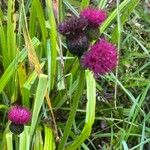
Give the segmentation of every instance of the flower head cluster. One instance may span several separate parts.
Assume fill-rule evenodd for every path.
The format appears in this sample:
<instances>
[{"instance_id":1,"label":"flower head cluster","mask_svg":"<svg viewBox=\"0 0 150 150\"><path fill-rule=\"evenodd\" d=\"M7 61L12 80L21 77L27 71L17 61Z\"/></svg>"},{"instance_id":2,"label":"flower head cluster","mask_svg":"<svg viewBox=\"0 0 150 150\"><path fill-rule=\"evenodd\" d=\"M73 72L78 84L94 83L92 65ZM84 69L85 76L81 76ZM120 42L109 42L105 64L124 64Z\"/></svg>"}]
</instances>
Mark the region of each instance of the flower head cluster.
<instances>
[{"instance_id":1,"label":"flower head cluster","mask_svg":"<svg viewBox=\"0 0 150 150\"><path fill-rule=\"evenodd\" d=\"M95 45L91 46L90 50L83 55L82 58L81 62L84 67L87 68L92 71L95 75L95 76L102 75L103 75L111 71L116 67L117 61L117 55L116 48L113 44L109 42L104 39L100 39Z\"/></svg>"},{"instance_id":2,"label":"flower head cluster","mask_svg":"<svg viewBox=\"0 0 150 150\"><path fill-rule=\"evenodd\" d=\"M88 26L93 28L97 28L98 27L105 21L106 17L106 12L103 10L98 9L98 8L89 7L81 11L80 16L87 19L88 21Z\"/></svg>"},{"instance_id":3,"label":"flower head cluster","mask_svg":"<svg viewBox=\"0 0 150 150\"><path fill-rule=\"evenodd\" d=\"M27 108L17 105L13 106L12 106L9 111L8 114L8 118L11 122L10 126L9 127L9 128L13 133L18 134L22 133L24 129L24 124L26 124L30 121L31 117L31 113Z\"/></svg>"},{"instance_id":4,"label":"flower head cluster","mask_svg":"<svg viewBox=\"0 0 150 150\"><path fill-rule=\"evenodd\" d=\"M98 33L100 33L99 32L98 28L101 24L106 18L106 12L102 10L96 8L88 7L81 11L80 16L78 17L73 16L70 18L62 22L58 25L58 30L62 35L66 36L67 46L70 52L71 53L80 57L86 51L84 50L88 50L89 45L89 41L93 39L98 39L99 35L100 34L95 34L95 32Z\"/></svg>"},{"instance_id":5,"label":"flower head cluster","mask_svg":"<svg viewBox=\"0 0 150 150\"><path fill-rule=\"evenodd\" d=\"M72 17L69 19L59 24L58 29L61 34L65 36L66 36L66 43L70 53L79 57L81 57L81 63L84 68L86 68L92 71L95 75L95 76L102 75L103 75L111 71L116 67L117 61L117 57L116 48L113 44L109 42L104 39L102 39L97 42L92 46L91 46L89 51L88 52L89 46L89 44L91 40L98 40L100 36L99 30L99 26L104 22L107 16L105 11L97 8L92 7L88 7L88 8L83 9L80 13L79 17Z\"/></svg>"}]
</instances>

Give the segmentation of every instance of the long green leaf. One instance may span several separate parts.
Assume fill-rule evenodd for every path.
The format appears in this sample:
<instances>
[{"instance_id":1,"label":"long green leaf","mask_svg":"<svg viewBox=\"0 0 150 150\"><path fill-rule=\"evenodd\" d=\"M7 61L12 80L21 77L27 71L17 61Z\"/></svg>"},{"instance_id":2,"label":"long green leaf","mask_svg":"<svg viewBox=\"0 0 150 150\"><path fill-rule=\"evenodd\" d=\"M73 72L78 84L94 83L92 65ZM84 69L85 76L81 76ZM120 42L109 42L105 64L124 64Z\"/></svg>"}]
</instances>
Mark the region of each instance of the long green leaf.
<instances>
[{"instance_id":1,"label":"long green leaf","mask_svg":"<svg viewBox=\"0 0 150 150\"><path fill-rule=\"evenodd\" d=\"M51 56L48 57L51 57L51 75L50 77L51 81L51 85L50 89L53 89L55 81L56 68L57 62L56 64L57 60L56 62L57 52L57 29L56 22L53 10L52 4L52 0L46 0L47 7L49 19L50 29L50 40L51 52Z\"/></svg>"},{"instance_id":2,"label":"long green leaf","mask_svg":"<svg viewBox=\"0 0 150 150\"><path fill-rule=\"evenodd\" d=\"M23 87L22 92L23 90L22 95L22 104L27 107L31 106L30 105L30 91L32 86L36 79L38 75L36 71L34 70L28 78L24 84ZM41 66L42 69L45 63L42 63Z\"/></svg>"},{"instance_id":3,"label":"long green leaf","mask_svg":"<svg viewBox=\"0 0 150 150\"><path fill-rule=\"evenodd\" d=\"M42 5L41 5L39 0L34 0L32 1L34 8L35 6L36 14L37 18L39 23L42 34L42 37L45 50L46 48L46 39L47 35L46 26L44 15L44 14L43 10Z\"/></svg>"},{"instance_id":4,"label":"long green leaf","mask_svg":"<svg viewBox=\"0 0 150 150\"><path fill-rule=\"evenodd\" d=\"M73 103L71 107L71 109L68 120L67 121L64 132L64 134L58 147L58 150L63 150L67 141L67 139L70 133L71 127L73 123L75 116L79 101L84 89L84 81L85 75L83 70L81 70L80 77L79 76L79 81L80 81L78 85L78 90L76 90L76 92L73 98Z\"/></svg>"},{"instance_id":5,"label":"long green leaf","mask_svg":"<svg viewBox=\"0 0 150 150\"><path fill-rule=\"evenodd\" d=\"M19 150L28 150L29 148L29 139L30 141L29 131L30 127L29 126L25 126L24 130L22 134L20 134L19 139L20 139L19 142Z\"/></svg>"},{"instance_id":6,"label":"long green leaf","mask_svg":"<svg viewBox=\"0 0 150 150\"><path fill-rule=\"evenodd\" d=\"M40 74L39 79L39 80L36 92L34 103L33 111L32 115L32 119L30 131L30 135L32 136L34 132L37 122L38 116L40 112L41 107L43 103L47 88L47 76L43 74Z\"/></svg>"},{"instance_id":7,"label":"long green leaf","mask_svg":"<svg viewBox=\"0 0 150 150\"><path fill-rule=\"evenodd\" d=\"M8 150L13 150L13 142L12 133L7 133L6 135L7 149Z\"/></svg>"},{"instance_id":8,"label":"long green leaf","mask_svg":"<svg viewBox=\"0 0 150 150\"><path fill-rule=\"evenodd\" d=\"M37 128L37 129L34 136L34 150L43 150L43 148L44 150L43 145L42 132L40 128Z\"/></svg>"},{"instance_id":9,"label":"long green leaf","mask_svg":"<svg viewBox=\"0 0 150 150\"><path fill-rule=\"evenodd\" d=\"M53 134L52 129L47 127L45 124L44 127L45 131L44 129L45 135L45 139L44 146L44 150L55 150L55 144Z\"/></svg>"},{"instance_id":10,"label":"long green leaf","mask_svg":"<svg viewBox=\"0 0 150 150\"><path fill-rule=\"evenodd\" d=\"M86 116L85 125L81 133L78 137L76 137L72 144L65 149L68 150L76 150L90 135L95 118L95 112L96 96L96 85L95 80L92 73L88 70L86 71L86 75L87 91L87 97L88 103L87 101Z\"/></svg>"},{"instance_id":11,"label":"long green leaf","mask_svg":"<svg viewBox=\"0 0 150 150\"><path fill-rule=\"evenodd\" d=\"M19 64L20 63L24 61L27 56L27 52L25 47L16 57L8 67L4 73L3 74L1 78L0 79L0 92L2 92L2 91L5 87L8 82L12 76L14 72L15 69L16 71ZM39 44L39 43L38 39L35 38L34 37L32 41L34 46L38 46Z\"/></svg>"}]
</instances>

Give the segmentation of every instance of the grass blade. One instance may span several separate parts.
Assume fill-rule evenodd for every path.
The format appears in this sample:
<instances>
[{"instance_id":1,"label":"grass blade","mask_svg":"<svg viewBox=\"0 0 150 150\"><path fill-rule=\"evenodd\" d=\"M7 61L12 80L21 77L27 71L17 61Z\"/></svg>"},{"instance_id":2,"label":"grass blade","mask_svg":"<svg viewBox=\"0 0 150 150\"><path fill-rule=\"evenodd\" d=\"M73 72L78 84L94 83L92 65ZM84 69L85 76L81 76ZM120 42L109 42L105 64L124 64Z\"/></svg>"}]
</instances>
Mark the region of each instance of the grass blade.
<instances>
[{"instance_id":1,"label":"grass blade","mask_svg":"<svg viewBox=\"0 0 150 150\"><path fill-rule=\"evenodd\" d=\"M36 92L34 104L32 116L32 120L31 124L30 133L31 137L33 135L37 122L38 117L41 107L43 103L44 98L46 93L47 87L47 76L43 74L40 74L39 79L39 80Z\"/></svg>"},{"instance_id":2,"label":"grass blade","mask_svg":"<svg viewBox=\"0 0 150 150\"><path fill-rule=\"evenodd\" d=\"M56 62L57 52L57 28L54 14L52 6L52 0L48 1L50 0L46 0L47 7L49 19L50 29L50 40L51 52L51 56L48 57L51 57L51 75L50 77L51 81L51 85L50 89L53 89L55 81L56 68L57 64Z\"/></svg>"},{"instance_id":3,"label":"grass blade","mask_svg":"<svg viewBox=\"0 0 150 150\"><path fill-rule=\"evenodd\" d=\"M6 135L7 149L8 150L13 150L13 146L12 133L7 133Z\"/></svg>"},{"instance_id":4,"label":"grass blade","mask_svg":"<svg viewBox=\"0 0 150 150\"><path fill-rule=\"evenodd\" d=\"M87 69L86 74L87 93L87 97L88 103L87 101L86 116L85 125L81 133L78 137L76 137L72 144L65 149L67 150L76 150L90 135L95 118L95 112L96 96L96 85L95 80L93 76L93 73L88 70Z\"/></svg>"},{"instance_id":5,"label":"grass blade","mask_svg":"<svg viewBox=\"0 0 150 150\"><path fill-rule=\"evenodd\" d=\"M73 123L75 116L78 105L80 98L81 94L82 95L84 87L84 77L85 75L83 69L80 74L79 81L80 81L78 85L78 90L76 90L76 92L73 98L73 103L71 107L71 109L68 120L67 121L64 132L64 134L58 147L58 150L63 150L67 141L67 139L70 133L71 127Z\"/></svg>"},{"instance_id":6,"label":"grass blade","mask_svg":"<svg viewBox=\"0 0 150 150\"><path fill-rule=\"evenodd\" d=\"M36 79L38 75L36 71L34 70L28 78L24 84L23 87L22 92L23 90L22 95L22 104L27 107L31 106L30 105L30 91L32 86ZM45 63L42 63L41 66L42 69Z\"/></svg>"},{"instance_id":7,"label":"grass blade","mask_svg":"<svg viewBox=\"0 0 150 150\"><path fill-rule=\"evenodd\" d=\"M52 129L48 128L45 124L44 127L45 131L44 129L45 135L45 137L44 150L55 150L55 144L53 134Z\"/></svg>"},{"instance_id":8,"label":"grass blade","mask_svg":"<svg viewBox=\"0 0 150 150\"><path fill-rule=\"evenodd\" d=\"M24 48L16 57L8 67L4 73L3 74L1 78L0 79L0 92L2 92L2 91L12 76L14 72L15 69L16 71L19 64L20 63L24 61L27 56L27 50ZM32 41L34 46L38 46L39 44L39 43L38 39L34 38L33 39Z\"/></svg>"}]
</instances>

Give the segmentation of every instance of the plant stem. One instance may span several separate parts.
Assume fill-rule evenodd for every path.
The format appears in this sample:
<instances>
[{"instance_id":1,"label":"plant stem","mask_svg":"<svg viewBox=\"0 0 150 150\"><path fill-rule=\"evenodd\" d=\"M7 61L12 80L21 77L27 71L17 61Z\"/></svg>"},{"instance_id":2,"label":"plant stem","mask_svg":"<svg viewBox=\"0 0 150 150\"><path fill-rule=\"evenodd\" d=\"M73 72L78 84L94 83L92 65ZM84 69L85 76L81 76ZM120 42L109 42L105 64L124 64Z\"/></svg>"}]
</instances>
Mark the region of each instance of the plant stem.
<instances>
[{"instance_id":1,"label":"plant stem","mask_svg":"<svg viewBox=\"0 0 150 150\"><path fill-rule=\"evenodd\" d=\"M85 75L84 70L81 70L79 80L78 86L78 90L76 90L76 92L73 98L73 105L72 103L71 109L68 120L67 121L64 132L64 134L58 147L58 150L64 150L65 144L67 142L68 136L69 136L72 125L73 122L75 117L76 111L78 107L79 101L84 89L85 83Z\"/></svg>"},{"instance_id":2,"label":"plant stem","mask_svg":"<svg viewBox=\"0 0 150 150\"><path fill-rule=\"evenodd\" d=\"M15 150L19 150L19 139L18 135L14 135L15 143Z\"/></svg>"}]
</instances>

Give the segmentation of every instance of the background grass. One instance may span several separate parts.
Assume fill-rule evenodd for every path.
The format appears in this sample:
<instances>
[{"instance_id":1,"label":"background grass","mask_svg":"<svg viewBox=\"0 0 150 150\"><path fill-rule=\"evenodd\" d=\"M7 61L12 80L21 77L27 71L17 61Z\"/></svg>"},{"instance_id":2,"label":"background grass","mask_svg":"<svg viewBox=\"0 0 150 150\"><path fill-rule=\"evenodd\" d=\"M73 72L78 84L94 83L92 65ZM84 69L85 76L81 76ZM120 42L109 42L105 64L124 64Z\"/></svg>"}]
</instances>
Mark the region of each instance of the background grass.
<instances>
[{"instance_id":1,"label":"background grass","mask_svg":"<svg viewBox=\"0 0 150 150\"><path fill-rule=\"evenodd\" d=\"M113 149L120 150L124 149L137 150L150 149L150 129L149 96L150 80L149 76L150 56L149 51L150 45L149 40L150 34L149 23L150 17L149 2L146 0L110 0L79 0L48 0L44 1L36 0L24 0L18 1L12 0L4 1L0 1L0 145L2 150L27 150L31 149L38 150L53 150L55 149L64 150L82 149L87 150L109 150ZM119 61L116 70L108 75L100 77L95 81L91 72L87 71L81 71L78 59L70 54L67 50L65 40L57 31L57 24L66 18L67 16L74 15L78 16L80 11L89 5L93 5L97 7L107 10L108 17L100 28L100 33L116 45L118 49ZM32 120L25 128L24 132L18 136L14 135L8 130L9 122L7 118L7 112L12 103L16 101L21 103L25 106L30 108L32 112Z\"/></svg>"}]
</instances>

